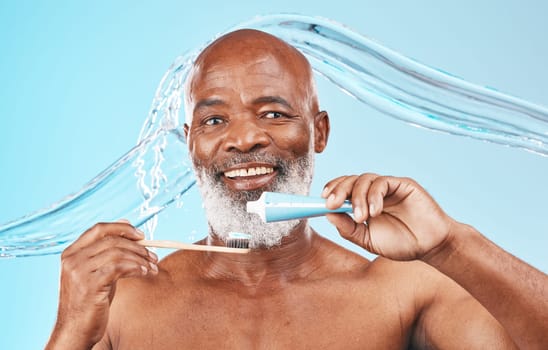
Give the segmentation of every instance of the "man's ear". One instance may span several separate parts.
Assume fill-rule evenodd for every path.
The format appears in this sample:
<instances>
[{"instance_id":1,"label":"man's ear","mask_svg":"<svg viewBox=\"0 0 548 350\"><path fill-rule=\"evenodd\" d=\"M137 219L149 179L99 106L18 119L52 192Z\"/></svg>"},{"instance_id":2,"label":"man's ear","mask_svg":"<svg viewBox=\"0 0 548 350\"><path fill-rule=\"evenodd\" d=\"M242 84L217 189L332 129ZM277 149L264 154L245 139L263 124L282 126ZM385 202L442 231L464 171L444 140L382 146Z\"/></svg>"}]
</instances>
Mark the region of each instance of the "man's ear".
<instances>
[{"instance_id":1,"label":"man's ear","mask_svg":"<svg viewBox=\"0 0 548 350\"><path fill-rule=\"evenodd\" d=\"M330 125L328 113L325 111L321 111L315 115L314 120L315 133L314 134L314 148L316 153L321 153L325 148L327 144L330 130Z\"/></svg>"},{"instance_id":2,"label":"man's ear","mask_svg":"<svg viewBox=\"0 0 548 350\"><path fill-rule=\"evenodd\" d=\"M189 128L188 124L184 123L183 129L184 129L185 142L188 143L188 138Z\"/></svg>"}]
</instances>

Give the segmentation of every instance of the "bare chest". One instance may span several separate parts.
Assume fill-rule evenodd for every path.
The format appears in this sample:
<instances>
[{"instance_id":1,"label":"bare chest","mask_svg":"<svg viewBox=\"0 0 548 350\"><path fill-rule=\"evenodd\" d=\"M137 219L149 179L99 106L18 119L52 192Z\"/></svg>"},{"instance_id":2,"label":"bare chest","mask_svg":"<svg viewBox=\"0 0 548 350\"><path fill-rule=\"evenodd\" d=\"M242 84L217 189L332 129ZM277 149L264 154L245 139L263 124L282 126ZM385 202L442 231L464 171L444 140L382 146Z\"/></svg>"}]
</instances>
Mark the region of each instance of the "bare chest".
<instances>
[{"instance_id":1,"label":"bare chest","mask_svg":"<svg viewBox=\"0 0 548 350\"><path fill-rule=\"evenodd\" d=\"M136 309L134 316L129 316L128 322L119 326L117 339L113 339L114 348L121 349L262 349L312 348L327 349L353 349L406 348L414 317L410 306L402 305L401 300L396 300L389 294L378 291L360 290L351 285L319 286L296 286L279 291L263 292L260 296L232 291L221 293L217 290L199 289L185 293L177 299L171 297L162 302L152 301L148 310ZM149 315L143 319L142 313Z\"/></svg>"}]
</instances>

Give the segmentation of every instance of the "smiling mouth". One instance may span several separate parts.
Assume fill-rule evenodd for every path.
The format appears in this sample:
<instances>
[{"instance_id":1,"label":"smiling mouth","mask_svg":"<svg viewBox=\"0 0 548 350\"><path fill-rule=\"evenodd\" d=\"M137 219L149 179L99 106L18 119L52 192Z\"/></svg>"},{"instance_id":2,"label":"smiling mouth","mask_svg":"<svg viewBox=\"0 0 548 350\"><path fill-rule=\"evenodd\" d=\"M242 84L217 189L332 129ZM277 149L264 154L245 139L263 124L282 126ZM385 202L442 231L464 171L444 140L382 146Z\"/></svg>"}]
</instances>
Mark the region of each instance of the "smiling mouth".
<instances>
[{"instance_id":1,"label":"smiling mouth","mask_svg":"<svg viewBox=\"0 0 548 350\"><path fill-rule=\"evenodd\" d=\"M269 174L274 172L274 167L259 166L261 167L255 167L243 168L231 170L224 172L224 176L231 179L241 178L245 178Z\"/></svg>"},{"instance_id":2,"label":"smiling mouth","mask_svg":"<svg viewBox=\"0 0 548 350\"><path fill-rule=\"evenodd\" d=\"M224 181L229 188L236 191L252 191L262 189L264 190L265 186L269 186L275 179L278 174L277 170L274 166L267 164L241 164L228 170L226 170L222 173Z\"/></svg>"}]
</instances>

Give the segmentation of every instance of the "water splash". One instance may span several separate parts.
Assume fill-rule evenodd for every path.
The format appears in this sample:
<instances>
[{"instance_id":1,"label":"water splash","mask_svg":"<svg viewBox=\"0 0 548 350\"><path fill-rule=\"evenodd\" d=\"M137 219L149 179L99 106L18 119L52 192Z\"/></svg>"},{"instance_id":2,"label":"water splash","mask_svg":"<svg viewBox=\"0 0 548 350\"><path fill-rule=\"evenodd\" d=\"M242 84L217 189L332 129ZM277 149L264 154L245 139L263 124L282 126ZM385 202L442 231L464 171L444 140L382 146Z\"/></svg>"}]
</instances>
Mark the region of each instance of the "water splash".
<instances>
[{"instance_id":1,"label":"water splash","mask_svg":"<svg viewBox=\"0 0 548 350\"><path fill-rule=\"evenodd\" d=\"M389 115L416 126L521 148L548 157L548 109L485 87L478 86L443 72L421 64L387 48L339 24L325 19L296 15L272 15L259 17L230 29L253 28L265 31L277 36L301 50L309 60L315 70L353 97ZM113 221L122 217L143 228L152 237L157 221L157 214L181 197L195 182L191 169L182 129L183 113L182 109L183 85L193 60L200 50L194 50L177 58L161 80L148 116L144 123L136 146L86 185L78 192L40 211L0 226L0 257L16 257L50 254L59 252L97 221Z\"/></svg>"}]
</instances>

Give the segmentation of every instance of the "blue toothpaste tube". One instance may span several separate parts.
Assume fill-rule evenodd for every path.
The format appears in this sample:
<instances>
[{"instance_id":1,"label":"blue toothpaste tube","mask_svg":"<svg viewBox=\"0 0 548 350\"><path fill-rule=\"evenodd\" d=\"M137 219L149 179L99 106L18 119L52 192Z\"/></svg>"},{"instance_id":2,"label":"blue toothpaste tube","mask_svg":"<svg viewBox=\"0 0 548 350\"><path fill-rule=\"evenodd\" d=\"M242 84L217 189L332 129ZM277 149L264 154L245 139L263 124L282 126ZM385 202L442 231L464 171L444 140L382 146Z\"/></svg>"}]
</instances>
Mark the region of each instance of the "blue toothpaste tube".
<instances>
[{"instance_id":1,"label":"blue toothpaste tube","mask_svg":"<svg viewBox=\"0 0 548 350\"><path fill-rule=\"evenodd\" d=\"M263 192L258 201L247 201L247 212L259 215L263 221L267 223L271 222L282 221L321 216L330 213L352 213L352 208L350 201L345 201L341 207L333 210L327 209L325 204L326 200L320 197L312 197L300 195L270 192Z\"/></svg>"}]
</instances>

